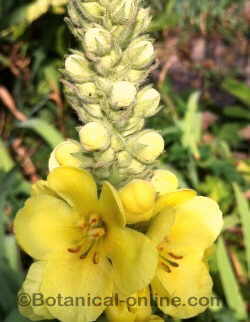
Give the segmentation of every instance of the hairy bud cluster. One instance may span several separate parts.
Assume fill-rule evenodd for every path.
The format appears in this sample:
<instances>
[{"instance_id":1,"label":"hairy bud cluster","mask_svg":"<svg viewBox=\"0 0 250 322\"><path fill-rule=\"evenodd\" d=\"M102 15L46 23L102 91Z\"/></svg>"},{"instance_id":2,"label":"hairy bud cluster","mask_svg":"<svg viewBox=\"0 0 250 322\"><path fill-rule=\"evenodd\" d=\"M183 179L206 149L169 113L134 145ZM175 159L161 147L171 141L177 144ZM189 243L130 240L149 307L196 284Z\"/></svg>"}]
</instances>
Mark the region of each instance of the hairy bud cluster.
<instances>
[{"instance_id":1,"label":"hairy bud cluster","mask_svg":"<svg viewBox=\"0 0 250 322\"><path fill-rule=\"evenodd\" d=\"M155 57L152 39L145 33L151 21L149 9L141 7L141 0L70 0L68 8L69 17L67 22L73 34L80 41L81 51L72 50L70 55L65 59L65 67L62 71L64 78L65 92L68 100L77 113L80 119L85 125L79 128L79 135L82 149L78 156L81 161L83 167L90 169L97 179L108 179L118 185L130 179L129 174L138 179L152 177L152 170L154 162L164 150L164 141L159 134L151 130L143 130L145 119L159 112L160 94L150 86L143 85L149 73ZM92 164L88 161L92 158ZM84 157L80 157L81 152Z\"/></svg>"}]
</instances>

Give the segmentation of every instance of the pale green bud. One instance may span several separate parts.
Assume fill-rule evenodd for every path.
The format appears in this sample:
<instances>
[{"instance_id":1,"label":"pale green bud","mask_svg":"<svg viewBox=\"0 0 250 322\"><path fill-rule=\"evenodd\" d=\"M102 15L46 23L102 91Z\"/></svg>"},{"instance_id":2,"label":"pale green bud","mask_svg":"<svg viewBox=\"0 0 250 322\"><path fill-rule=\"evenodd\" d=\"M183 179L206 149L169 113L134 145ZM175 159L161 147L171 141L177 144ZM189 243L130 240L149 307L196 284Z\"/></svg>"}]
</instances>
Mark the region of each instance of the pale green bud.
<instances>
[{"instance_id":1,"label":"pale green bud","mask_svg":"<svg viewBox=\"0 0 250 322\"><path fill-rule=\"evenodd\" d=\"M128 21L132 20L136 13L137 13L138 1L136 0L120 0L116 2L118 4L114 3L115 10L111 13L111 17L114 24L124 24L128 23Z\"/></svg>"},{"instance_id":2,"label":"pale green bud","mask_svg":"<svg viewBox=\"0 0 250 322\"><path fill-rule=\"evenodd\" d=\"M129 62L132 67L136 69L142 69L146 67L152 63L154 59L155 55L154 54L154 49L151 41L149 40L137 40L133 42L132 42L130 46L128 48L125 53L124 59Z\"/></svg>"},{"instance_id":3,"label":"pale green bud","mask_svg":"<svg viewBox=\"0 0 250 322\"><path fill-rule=\"evenodd\" d=\"M156 90L152 88L148 87L146 87L138 92L137 96L137 100L136 104L134 108L135 115L141 116L148 117L152 116L157 113L159 109L160 97L160 93Z\"/></svg>"},{"instance_id":4,"label":"pale green bud","mask_svg":"<svg viewBox=\"0 0 250 322\"><path fill-rule=\"evenodd\" d=\"M87 106L86 104L86 109L89 114L94 117L98 118L102 118L102 113L101 106L97 104L88 104Z\"/></svg>"},{"instance_id":5,"label":"pale green bud","mask_svg":"<svg viewBox=\"0 0 250 322\"><path fill-rule=\"evenodd\" d=\"M93 73L90 68L90 64L88 60L82 55L78 54L73 54L69 56L68 56L65 61L65 70L74 81L79 82L90 79L92 76L93 78Z\"/></svg>"},{"instance_id":6,"label":"pale green bud","mask_svg":"<svg viewBox=\"0 0 250 322\"><path fill-rule=\"evenodd\" d=\"M143 70L137 70L133 69L129 71L128 72L126 75L126 79L131 82L134 83L142 83L146 78L148 74L148 72Z\"/></svg>"},{"instance_id":7,"label":"pale green bud","mask_svg":"<svg viewBox=\"0 0 250 322\"><path fill-rule=\"evenodd\" d=\"M112 162L115 158L115 153L113 149L111 148L107 149L106 151L102 152L96 152L95 155L95 160L99 163L104 163L104 164Z\"/></svg>"},{"instance_id":8,"label":"pale green bud","mask_svg":"<svg viewBox=\"0 0 250 322\"><path fill-rule=\"evenodd\" d=\"M113 50L112 50L110 54L100 58L96 64L96 69L100 74L104 76L111 72L112 72L113 67L116 65L120 57L120 55L117 51Z\"/></svg>"},{"instance_id":9,"label":"pale green bud","mask_svg":"<svg viewBox=\"0 0 250 322\"><path fill-rule=\"evenodd\" d=\"M87 53L93 54L97 56L102 56L106 55L111 51L112 45L112 41L111 34L107 31L104 29L100 27L95 27L97 28L92 28L88 30L85 34L84 39L84 46L86 50Z\"/></svg>"},{"instance_id":10,"label":"pale green bud","mask_svg":"<svg viewBox=\"0 0 250 322\"><path fill-rule=\"evenodd\" d=\"M79 134L81 143L83 147L86 151L93 151L104 150L109 146L110 142L110 138L107 130L101 123L97 122L90 122L84 126L80 128Z\"/></svg>"},{"instance_id":11,"label":"pale green bud","mask_svg":"<svg viewBox=\"0 0 250 322\"><path fill-rule=\"evenodd\" d=\"M141 173L145 170L146 166L140 162L134 159L132 159L132 160L127 168L123 168L119 169L119 171L121 175L125 174L132 174L136 175Z\"/></svg>"},{"instance_id":12,"label":"pale green bud","mask_svg":"<svg viewBox=\"0 0 250 322\"><path fill-rule=\"evenodd\" d=\"M122 168L128 167L132 160L132 158L130 154L126 151L122 151L117 154L117 157L118 165L121 169Z\"/></svg>"},{"instance_id":13,"label":"pale green bud","mask_svg":"<svg viewBox=\"0 0 250 322\"><path fill-rule=\"evenodd\" d=\"M127 107L133 103L135 99L137 91L135 86L131 83L126 81L119 81L114 83L111 94L111 104L113 108L118 109L122 108Z\"/></svg>"},{"instance_id":14,"label":"pale green bud","mask_svg":"<svg viewBox=\"0 0 250 322\"><path fill-rule=\"evenodd\" d=\"M88 83L84 83L77 86L80 94L81 96L86 97L92 98L96 96L96 88L95 84L91 82L86 82Z\"/></svg>"},{"instance_id":15,"label":"pale green bud","mask_svg":"<svg viewBox=\"0 0 250 322\"><path fill-rule=\"evenodd\" d=\"M134 36L140 35L141 34L145 32L146 32L150 25L151 21L150 9L148 8L141 8L138 13L136 21L136 25L134 29Z\"/></svg>"},{"instance_id":16,"label":"pale green bud","mask_svg":"<svg viewBox=\"0 0 250 322\"><path fill-rule=\"evenodd\" d=\"M154 131L150 130L145 130L132 138L128 141L134 154L136 158L142 162L147 163L153 163L160 155L163 152L164 148L164 141L161 135L158 133Z\"/></svg>"},{"instance_id":17,"label":"pale green bud","mask_svg":"<svg viewBox=\"0 0 250 322\"><path fill-rule=\"evenodd\" d=\"M123 135L126 136L130 135L141 130L143 128L145 121L140 117L132 117L134 118L130 118L128 123L124 130L123 131Z\"/></svg>"},{"instance_id":18,"label":"pale green bud","mask_svg":"<svg viewBox=\"0 0 250 322\"><path fill-rule=\"evenodd\" d=\"M80 7L81 11L83 14L88 20L93 22L98 21L102 18L105 12L105 10L101 5L96 2L84 2L80 4Z\"/></svg>"}]
</instances>

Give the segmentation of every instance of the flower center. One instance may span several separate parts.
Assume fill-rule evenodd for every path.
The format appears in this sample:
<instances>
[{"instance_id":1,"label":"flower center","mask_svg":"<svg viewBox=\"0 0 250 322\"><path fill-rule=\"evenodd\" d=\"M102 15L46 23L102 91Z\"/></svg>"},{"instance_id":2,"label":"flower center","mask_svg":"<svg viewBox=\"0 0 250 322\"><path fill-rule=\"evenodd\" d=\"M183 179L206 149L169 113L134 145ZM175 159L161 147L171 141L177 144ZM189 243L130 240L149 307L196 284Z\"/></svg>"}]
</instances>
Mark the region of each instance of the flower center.
<instances>
[{"instance_id":1,"label":"flower center","mask_svg":"<svg viewBox=\"0 0 250 322\"><path fill-rule=\"evenodd\" d=\"M92 255L92 260L94 264L98 264L99 260L98 252L94 251L94 250L102 237L106 234L105 224L102 220L100 215L93 213L95 214L90 214L87 220L83 220L78 224L78 228L80 228L83 234L83 236L80 242L75 245L77 246L70 248L68 248L68 252L69 252L73 254L79 253L80 257L80 259L85 259L88 255Z\"/></svg>"},{"instance_id":2,"label":"flower center","mask_svg":"<svg viewBox=\"0 0 250 322\"><path fill-rule=\"evenodd\" d=\"M183 256L177 255L175 253L168 251L167 246L165 241L164 243L162 243L158 246L159 254L159 262L162 269L164 269L167 273L171 273L174 268L178 268L180 266L180 262L183 258Z\"/></svg>"}]
</instances>

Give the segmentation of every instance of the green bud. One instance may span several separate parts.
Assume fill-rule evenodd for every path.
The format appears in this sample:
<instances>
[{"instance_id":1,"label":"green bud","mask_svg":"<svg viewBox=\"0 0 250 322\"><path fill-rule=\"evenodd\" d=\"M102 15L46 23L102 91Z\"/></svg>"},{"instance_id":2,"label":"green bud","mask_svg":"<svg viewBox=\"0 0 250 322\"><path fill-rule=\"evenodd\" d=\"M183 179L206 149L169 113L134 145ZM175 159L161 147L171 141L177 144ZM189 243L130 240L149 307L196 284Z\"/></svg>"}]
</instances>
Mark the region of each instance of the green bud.
<instances>
[{"instance_id":1,"label":"green bud","mask_svg":"<svg viewBox=\"0 0 250 322\"><path fill-rule=\"evenodd\" d=\"M137 101L134 110L136 116L141 116L148 117L152 116L158 112L159 110L160 97L160 93L156 90L150 87L145 87L145 88L139 91L137 95Z\"/></svg>"},{"instance_id":2,"label":"green bud","mask_svg":"<svg viewBox=\"0 0 250 322\"><path fill-rule=\"evenodd\" d=\"M110 142L109 134L107 130L101 123L97 122L89 122L84 126L80 128L79 134L81 143L83 147L86 151L92 151L105 150L109 146Z\"/></svg>"},{"instance_id":3,"label":"green bud","mask_svg":"<svg viewBox=\"0 0 250 322\"><path fill-rule=\"evenodd\" d=\"M140 162L134 159L132 159L129 166L127 168L123 168L119 169L119 172L121 175L126 174L137 175L141 173L145 170L146 166Z\"/></svg>"},{"instance_id":4,"label":"green bud","mask_svg":"<svg viewBox=\"0 0 250 322\"><path fill-rule=\"evenodd\" d=\"M123 168L128 167L132 160L132 158L130 154L126 151L122 151L118 153L117 156L118 167L121 168Z\"/></svg>"},{"instance_id":5,"label":"green bud","mask_svg":"<svg viewBox=\"0 0 250 322\"><path fill-rule=\"evenodd\" d=\"M87 53L88 54L92 54L98 56L102 56L106 55L111 52L112 44L112 40L111 35L108 31L103 28L99 27L94 27L96 28L91 28L85 33L84 40L84 46Z\"/></svg>"},{"instance_id":6,"label":"green bud","mask_svg":"<svg viewBox=\"0 0 250 322\"><path fill-rule=\"evenodd\" d=\"M106 151L102 152L98 152L94 153L94 157L97 162L100 163L101 163L105 164L113 162L115 158L115 153L113 149L111 148L107 149Z\"/></svg>"},{"instance_id":7,"label":"green bud","mask_svg":"<svg viewBox=\"0 0 250 322\"><path fill-rule=\"evenodd\" d=\"M145 120L140 117L132 117L134 118L130 118L127 125L123 130L123 134L124 136L128 136L134 133L139 131L143 128Z\"/></svg>"},{"instance_id":8,"label":"green bud","mask_svg":"<svg viewBox=\"0 0 250 322\"><path fill-rule=\"evenodd\" d=\"M149 40L137 40L131 43L131 44L125 52L124 57L125 61L130 62L131 66L136 69L142 69L146 67L152 63L154 59L154 49L151 41Z\"/></svg>"},{"instance_id":9,"label":"green bud","mask_svg":"<svg viewBox=\"0 0 250 322\"><path fill-rule=\"evenodd\" d=\"M137 135L135 135L129 140L129 144L133 153L136 158L142 162L147 164L149 163L153 163L160 155L163 152L164 148L164 141L161 135L155 131L151 130L145 130L143 131Z\"/></svg>"},{"instance_id":10,"label":"green bud","mask_svg":"<svg viewBox=\"0 0 250 322\"><path fill-rule=\"evenodd\" d=\"M141 8L138 13L136 21L136 24L134 30L134 37L139 35L145 32L146 32L150 25L151 21L150 9L148 8Z\"/></svg>"},{"instance_id":11,"label":"green bud","mask_svg":"<svg viewBox=\"0 0 250 322\"><path fill-rule=\"evenodd\" d=\"M119 152L119 151L123 150L123 146L124 146L122 139L118 136L116 135L112 135L111 138L111 146L115 152Z\"/></svg>"},{"instance_id":12,"label":"green bud","mask_svg":"<svg viewBox=\"0 0 250 322\"><path fill-rule=\"evenodd\" d=\"M89 62L83 55L79 54L72 54L67 57L65 61L65 69L71 79L77 82L85 81L91 79L92 76L93 78L93 73L90 68L90 64Z\"/></svg>"},{"instance_id":13,"label":"green bud","mask_svg":"<svg viewBox=\"0 0 250 322\"><path fill-rule=\"evenodd\" d=\"M101 5L96 2L84 2L79 5L80 9L83 14L89 21L94 22L98 22L103 16L105 12L105 10Z\"/></svg>"},{"instance_id":14,"label":"green bud","mask_svg":"<svg viewBox=\"0 0 250 322\"><path fill-rule=\"evenodd\" d=\"M137 91L135 86L131 83L126 81L119 81L114 83L111 93L111 106L115 109L119 109L127 107L133 103L135 99Z\"/></svg>"},{"instance_id":15,"label":"green bud","mask_svg":"<svg viewBox=\"0 0 250 322\"><path fill-rule=\"evenodd\" d=\"M92 98L96 96L97 93L95 84L91 82L86 82L88 83L84 83L77 86L80 94L81 96L86 97Z\"/></svg>"},{"instance_id":16,"label":"green bud","mask_svg":"<svg viewBox=\"0 0 250 322\"><path fill-rule=\"evenodd\" d=\"M120 0L115 2L114 5L115 9L111 14L111 18L113 23L116 24L126 24L134 18L137 13L138 7L138 0Z\"/></svg>"}]
</instances>

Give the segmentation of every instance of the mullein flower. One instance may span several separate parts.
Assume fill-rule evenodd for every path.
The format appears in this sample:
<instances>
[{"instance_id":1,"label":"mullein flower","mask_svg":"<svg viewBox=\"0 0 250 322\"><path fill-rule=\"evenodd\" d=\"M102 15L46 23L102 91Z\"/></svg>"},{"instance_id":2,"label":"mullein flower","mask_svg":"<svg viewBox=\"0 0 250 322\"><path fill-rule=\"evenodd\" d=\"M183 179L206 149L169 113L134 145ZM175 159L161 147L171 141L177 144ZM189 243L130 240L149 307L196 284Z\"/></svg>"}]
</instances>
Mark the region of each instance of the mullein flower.
<instances>
[{"instance_id":1,"label":"mullein flower","mask_svg":"<svg viewBox=\"0 0 250 322\"><path fill-rule=\"evenodd\" d=\"M105 313L108 321L113 322L163 322L164 320L158 316L152 314L150 292L149 288L146 288L127 298L124 298L119 305L113 305L106 309ZM131 299L134 303L129 303Z\"/></svg>"},{"instance_id":2,"label":"mullein flower","mask_svg":"<svg viewBox=\"0 0 250 322\"><path fill-rule=\"evenodd\" d=\"M157 251L153 244L148 237L141 233L126 227L126 220L122 204L116 191L108 182L104 183L99 199L97 195L97 187L91 175L86 171L71 167L62 167L53 170L49 175L47 181L39 181L33 188L33 194L16 216L14 228L18 242L25 251L37 261L32 265L23 286L23 291L32 295L35 291L43 294L44 298L55 297L60 294L64 297L73 297L79 296L87 298L89 293L93 299L96 296L103 298L111 296L114 292L123 296L128 296L146 287L154 276L157 263ZM105 308L104 304L97 306L68 307L58 305L52 306L20 308L21 312L31 319L56 318L64 322L81 321L95 321Z\"/></svg>"},{"instance_id":3,"label":"mullein flower","mask_svg":"<svg viewBox=\"0 0 250 322\"><path fill-rule=\"evenodd\" d=\"M198 303L194 306L187 301L192 297L198 299L204 297L208 299L212 296L212 282L206 261L207 250L211 247L221 231L223 223L222 214L216 202L209 198L197 196L193 190L185 189L177 190L177 180L165 170L158 170L155 175L159 179L153 178L149 189L149 182L145 181L130 183L121 189L119 193L124 206L128 222L135 223L139 223L151 219L149 227L146 234L154 243L158 250L158 265L156 274L151 284L156 301L160 310L167 314L179 319L189 318L195 316L204 311L207 307ZM163 194L157 194L156 190L164 177L169 181L162 185L166 192ZM182 305L178 306L171 299L177 296L181 301ZM168 301L162 301L163 298L168 299Z\"/></svg>"}]
</instances>

